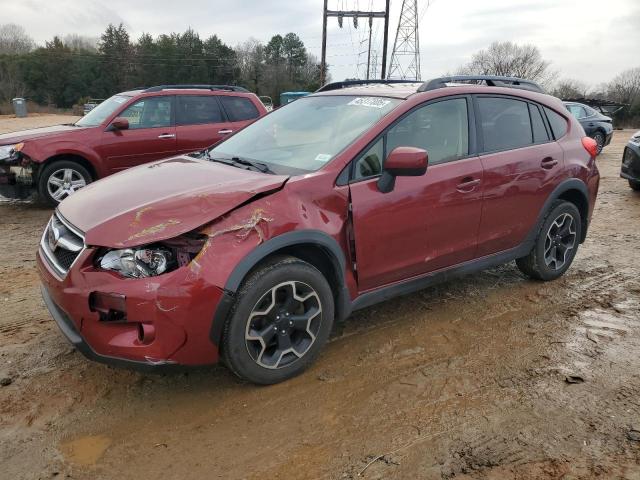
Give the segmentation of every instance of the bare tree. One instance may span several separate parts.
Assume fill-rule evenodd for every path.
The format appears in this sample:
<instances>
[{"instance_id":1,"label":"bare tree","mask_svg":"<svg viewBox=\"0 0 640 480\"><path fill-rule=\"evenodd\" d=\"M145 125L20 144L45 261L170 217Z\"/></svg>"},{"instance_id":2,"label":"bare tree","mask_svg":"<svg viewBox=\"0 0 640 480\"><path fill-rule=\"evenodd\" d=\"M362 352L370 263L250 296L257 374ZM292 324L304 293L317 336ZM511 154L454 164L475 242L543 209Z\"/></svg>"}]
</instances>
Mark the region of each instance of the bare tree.
<instances>
[{"instance_id":1,"label":"bare tree","mask_svg":"<svg viewBox=\"0 0 640 480\"><path fill-rule=\"evenodd\" d=\"M586 98L589 94L589 88L586 83L573 79L562 79L556 83L552 91L552 94L557 97L562 99L577 98Z\"/></svg>"},{"instance_id":2,"label":"bare tree","mask_svg":"<svg viewBox=\"0 0 640 480\"><path fill-rule=\"evenodd\" d=\"M0 25L0 54L4 54L15 55L27 53L33 49L35 45L33 40L27 34L23 27L10 23L6 24Z\"/></svg>"},{"instance_id":3,"label":"bare tree","mask_svg":"<svg viewBox=\"0 0 640 480\"><path fill-rule=\"evenodd\" d=\"M65 47L67 47L75 51L79 51L83 50L87 51L96 52L97 50L98 38L82 36L77 34L69 34L64 37L62 41Z\"/></svg>"},{"instance_id":4,"label":"bare tree","mask_svg":"<svg viewBox=\"0 0 640 480\"><path fill-rule=\"evenodd\" d=\"M519 45L508 42L494 42L486 50L481 50L474 55L469 63L460 68L459 73L464 74L511 76L529 79L542 83L548 82L552 74L549 70L550 62L544 60L537 47L530 45Z\"/></svg>"},{"instance_id":5,"label":"bare tree","mask_svg":"<svg viewBox=\"0 0 640 480\"><path fill-rule=\"evenodd\" d=\"M631 105L636 103L640 103L640 67L636 67L625 71L615 77L607 86L607 95L613 100Z\"/></svg>"}]
</instances>

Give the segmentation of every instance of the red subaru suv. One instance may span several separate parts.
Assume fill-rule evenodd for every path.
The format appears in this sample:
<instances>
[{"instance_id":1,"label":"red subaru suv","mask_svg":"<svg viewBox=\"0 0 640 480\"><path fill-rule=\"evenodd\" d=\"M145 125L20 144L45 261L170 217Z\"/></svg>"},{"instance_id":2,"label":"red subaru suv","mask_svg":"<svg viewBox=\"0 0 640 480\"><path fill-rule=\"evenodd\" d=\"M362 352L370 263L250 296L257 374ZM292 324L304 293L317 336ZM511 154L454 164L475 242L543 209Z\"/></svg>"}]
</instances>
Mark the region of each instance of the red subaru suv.
<instances>
[{"instance_id":1,"label":"red subaru suv","mask_svg":"<svg viewBox=\"0 0 640 480\"><path fill-rule=\"evenodd\" d=\"M43 202L54 206L71 194L93 181L124 169L168 157L204 149L221 141L225 137L268 112L258 97L241 87L221 85L165 85L119 93L106 100L75 123L0 135L0 194L13 197L27 196L35 186Z\"/></svg>"},{"instance_id":2,"label":"red subaru suv","mask_svg":"<svg viewBox=\"0 0 640 480\"><path fill-rule=\"evenodd\" d=\"M515 260L522 273L538 280L554 280L568 269L586 235L598 188L597 146L558 99L542 93L537 85L521 79L497 77L447 77L424 83L336 83L271 113L197 157L180 156L141 166L94 183L62 202L46 227L37 256L45 303L64 334L88 357L104 362L145 367L212 364L221 358L238 376L260 384L276 383L299 373L311 364L328 338L334 321L346 318L352 311L426 287L444 279Z\"/></svg>"}]
</instances>

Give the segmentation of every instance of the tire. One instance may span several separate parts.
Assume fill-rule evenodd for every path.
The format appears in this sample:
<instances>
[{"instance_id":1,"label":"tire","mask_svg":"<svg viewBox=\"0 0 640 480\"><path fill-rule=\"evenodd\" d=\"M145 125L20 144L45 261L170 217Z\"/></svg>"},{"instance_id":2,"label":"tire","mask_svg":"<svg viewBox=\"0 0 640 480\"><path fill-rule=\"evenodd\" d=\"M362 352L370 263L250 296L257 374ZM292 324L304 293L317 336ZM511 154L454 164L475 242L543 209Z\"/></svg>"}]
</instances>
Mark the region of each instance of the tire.
<instances>
[{"instance_id":1,"label":"tire","mask_svg":"<svg viewBox=\"0 0 640 480\"><path fill-rule=\"evenodd\" d=\"M636 191L640 191L640 181L630 180L628 180L629 185L632 190Z\"/></svg>"},{"instance_id":2,"label":"tire","mask_svg":"<svg viewBox=\"0 0 640 480\"><path fill-rule=\"evenodd\" d=\"M516 260L517 267L526 275L537 280L548 281L556 279L565 273L570 266L577 252L582 232L582 222L580 213L575 205L563 200L558 200L552 204L551 208L544 220L536 239L534 247L528 255ZM570 218L572 223L568 223Z\"/></svg>"},{"instance_id":3,"label":"tire","mask_svg":"<svg viewBox=\"0 0 640 480\"><path fill-rule=\"evenodd\" d=\"M39 175L38 186L38 191L41 201L50 206L55 207L64 199L79 189L91 183L92 177L89 171L83 165L71 160L60 160L46 165Z\"/></svg>"},{"instance_id":4,"label":"tire","mask_svg":"<svg viewBox=\"0 0 640 480\"><path fill-rule=\"evenodd\" d=\"M334 301L332 291L325 277L312 265L293 257L278 257L256 270L243 282L224 328L221 346L223 362L239 377L254 383L264 385L278 383L300 374L315 360L330 334L334 318Z\"/></svg>"},{"instance_id":5,"label":"tire","mask_svg":"<svg viewBox=\"0 0 640 480\"><path fill-rule=\"evenodd\" d=\"M596 141L597 145L597 154L601 153L604 147L605 139L605 135L601 131L597 131L593 136L592 138Z\"/></svg>"}]
</instances>

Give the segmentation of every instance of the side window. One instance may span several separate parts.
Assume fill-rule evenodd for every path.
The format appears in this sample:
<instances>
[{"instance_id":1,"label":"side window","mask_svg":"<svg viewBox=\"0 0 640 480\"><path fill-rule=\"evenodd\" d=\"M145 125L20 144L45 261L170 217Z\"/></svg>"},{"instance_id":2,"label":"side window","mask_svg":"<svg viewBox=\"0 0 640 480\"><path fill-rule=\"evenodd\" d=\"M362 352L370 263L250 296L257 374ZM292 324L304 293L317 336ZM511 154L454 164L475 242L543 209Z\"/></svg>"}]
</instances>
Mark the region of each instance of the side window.
<instances>
[{"instance_id":1,"label":"side window","mask_svg":"<svg viewBox=\"0 0 640 480\"><path fill-rule=\"evenodd\" d=\"M546 107L543 108L545 112L553 133L555 139L559 139L565 135L567 131L567 123L564 117L563 117L554 111Z\"/></svg>"},{"instance_id":2,"label":"side window","mask_svg":"<svg viewBox=\"0 0 640 480\"><path fill-rule=\"evenodd\" d=\"M574 104L568 104L567 107L571 114L577 119L581 119L586 117L587 115L585 110L582 106Z\"/></svg>"},{"instance_id":3,"label":"side window","mask_svg":"<svg viewBox=\"0 0 640 480\"><path fill-rule=\"evenodd\" d=\"M166 127L171 125L171 120L172 96L163 96L161 97L148 97L135 103L127 108L118 116L125 118L129 121L129 129L140 129L147 128Z\"/></svg>"},{"instance_id":4,"label":"side window","mask_svg":"<svg viewBox=\"0 0 640 480\"><path fill-rule=\"evenodd\" d=\"M219 123L223 121L223 116L218 102L216 96L210 96L178 95L177 97L176 114L176 121L177 125L190 125L214 123Z\"/></svg>"},{"instance_id":5,"label":"side window","mask_svg":"<svg viewBox=\"0 0 640 480\"><path fill-rule=\"evenodd\" d=\"M429 164L436 164L461 158L466 157L469 150L467 101L463 98L457 98L429 104L414 111L404 118L387 132L387 141L386 152L387 156L394 148L400 146L416 147L426 150L429 156Z\"/></svg>"},{"instance_id":6,"label":"side window","mask_svg":"<svg viewBox=\"0 0 640 480\"><path fill-rule=\"evenodd\" d=\"M481 122L481 129L484 140L484 148L486 152L507 150L519 148L533 144L533 136L527 103L522 101L508 98L486 97L478 97L478 104Z\"/></svg>"},{"instance_id":7,"label":"side window","mask_svg":"<svg viewBox=\"0 0 640 480\"><path fill-rule=\"evenodd\" d=\"M529 104L529 109L530 113L533 132L533 137L534 143L541 143L549 141L550 139L541 114L539 109L536 105Z\"/></svg>"},{"instance_id":8,"label":"side window","mask_svg":"<svg viewBox=\"0 0 640 480\"><path fill-rule=\"evenodd\" d=\"M356 180L381 174L384 155L384 138L380 137L374 145L369 148L363 155L359 157L355 164L355 168L353 176Z\"/></svg>"},{"instance_id":9,"label":"side window","mask_svg":"<svg viewBox=\"0 0 640 480\"><path fill-rule=\"evenodd\" d=\"M230 121L242 121L254 119L259 117L259 112L251 100L247 98L230 96L221 96L219 97L228 116Z\"/></svg>"}]
</instances>

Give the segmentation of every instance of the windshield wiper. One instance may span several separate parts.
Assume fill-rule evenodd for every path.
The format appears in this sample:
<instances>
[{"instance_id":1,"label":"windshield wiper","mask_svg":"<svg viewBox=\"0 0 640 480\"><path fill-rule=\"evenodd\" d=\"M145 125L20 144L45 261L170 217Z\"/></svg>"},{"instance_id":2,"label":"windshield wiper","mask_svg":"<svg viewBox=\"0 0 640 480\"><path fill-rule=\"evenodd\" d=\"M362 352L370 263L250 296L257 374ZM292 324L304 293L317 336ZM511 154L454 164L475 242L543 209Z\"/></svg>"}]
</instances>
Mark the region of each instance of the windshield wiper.
<instances>
[{"instance_id":1,"label":"windshield wiper","mask_svg":"<svg viewBox=\"0 0 640 480\"><path fill-rule=\"evenodd\" d=\"M222 158L218 158L212 157L207 150L206 155L210 160L232 166L238 167L240 166L249 167L260 172L264 173L275 174L266 164L259 162L240 157Z\"/></svg>"}]
</instances>

